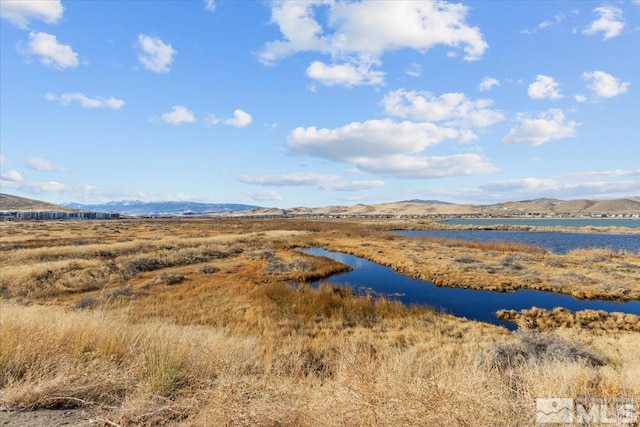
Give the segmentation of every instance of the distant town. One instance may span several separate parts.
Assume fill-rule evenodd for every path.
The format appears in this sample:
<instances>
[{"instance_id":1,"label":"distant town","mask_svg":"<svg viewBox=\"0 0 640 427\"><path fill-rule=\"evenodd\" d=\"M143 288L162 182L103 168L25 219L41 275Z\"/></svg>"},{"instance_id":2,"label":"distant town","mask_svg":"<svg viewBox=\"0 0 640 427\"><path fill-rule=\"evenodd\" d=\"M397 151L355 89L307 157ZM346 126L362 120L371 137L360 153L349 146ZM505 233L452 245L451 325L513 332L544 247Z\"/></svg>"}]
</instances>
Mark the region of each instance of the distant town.
<instances>
[{"instance_id":1,"label":"distant town","mask_svg":"<svg viewBox=\"0 0 640 427\"><path fill-rule=\"evenodd\" d=\"M0 211L0 219L3 220L94 220L98 219L102 220L111 219L120 219L120 213L86 212L48 211Z\"/></svg>"}]
</instances>

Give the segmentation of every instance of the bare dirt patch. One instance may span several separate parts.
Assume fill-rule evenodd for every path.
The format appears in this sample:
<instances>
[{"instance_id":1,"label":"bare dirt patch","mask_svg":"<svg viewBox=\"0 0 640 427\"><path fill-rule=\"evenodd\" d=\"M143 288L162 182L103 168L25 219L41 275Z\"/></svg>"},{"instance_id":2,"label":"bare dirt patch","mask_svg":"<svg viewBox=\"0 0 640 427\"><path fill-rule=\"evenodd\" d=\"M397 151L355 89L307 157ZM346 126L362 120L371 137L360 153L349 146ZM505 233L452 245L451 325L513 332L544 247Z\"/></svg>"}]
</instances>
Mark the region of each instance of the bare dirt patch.
<instances>
[{"instance_id":1,"label":"bare dirt patch","mask_svg":"<svg viewBox=\"0 0 640 427\"><path fill-rule=\"evenodd\" d=\"M100 426L107 426L111 424L93 419L92 419L86 411L81 409L65 410L47 410L25 411L12 411L0 409L0 426L7 427L56 427L60 426L73 427Z\"/></svg>"}]
</instances>

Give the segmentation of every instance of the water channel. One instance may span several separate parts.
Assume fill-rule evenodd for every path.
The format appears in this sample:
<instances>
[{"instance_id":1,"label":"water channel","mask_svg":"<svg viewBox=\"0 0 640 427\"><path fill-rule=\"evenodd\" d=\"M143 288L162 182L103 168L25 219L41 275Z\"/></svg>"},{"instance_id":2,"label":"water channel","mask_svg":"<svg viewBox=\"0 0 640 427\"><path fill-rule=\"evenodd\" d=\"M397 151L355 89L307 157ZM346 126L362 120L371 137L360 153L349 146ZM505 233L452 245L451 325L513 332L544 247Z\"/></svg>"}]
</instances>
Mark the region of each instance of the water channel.
<instances>
[{"instance_id":1,"label":"water channel","mask_svg":"<svg viewBox=\"0 0 640 427\"><path fill-rule=\"evenodd\" d=\"M514 324L498 319L495 313L501 309L511 309L520 310L535 307L547 309L562 307L575 311L588 309L612 312L621 312L640 315L640 301L622 302L595 300L581 300L570 296L549 292L530 290L521 290L511 293L456 288L438 287L430 282L401 275L392 269L352 255L327 251L321 248L310 248L302 251L310 255L327 257L350 266L354 270L338 274L310 284L315 287L324 282L352 287L359 295L369 293L401 301L406 304L424 304L459 317L486 322L505 327L511 330L516 329Z\"/></svg>"}]
</instances>

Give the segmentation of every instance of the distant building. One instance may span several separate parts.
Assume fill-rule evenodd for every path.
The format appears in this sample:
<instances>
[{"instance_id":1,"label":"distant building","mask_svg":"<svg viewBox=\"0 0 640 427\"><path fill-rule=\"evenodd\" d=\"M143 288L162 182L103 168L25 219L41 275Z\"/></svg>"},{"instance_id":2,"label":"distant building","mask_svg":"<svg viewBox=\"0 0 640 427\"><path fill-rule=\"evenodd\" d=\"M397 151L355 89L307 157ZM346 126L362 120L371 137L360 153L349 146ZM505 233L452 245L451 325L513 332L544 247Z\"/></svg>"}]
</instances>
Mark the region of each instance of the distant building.
<instances>
[{"instance_id":1,"label":"distant building","mask_svg":"<svg viewBox=\"0 0 640 427\"><path fill-rule=\"evenodd\" d=\"M115 213L91 212L85 211L0 211L0 220L79 220L102 219L119 219L121 214Z\"/></svg>"}]
</instances>

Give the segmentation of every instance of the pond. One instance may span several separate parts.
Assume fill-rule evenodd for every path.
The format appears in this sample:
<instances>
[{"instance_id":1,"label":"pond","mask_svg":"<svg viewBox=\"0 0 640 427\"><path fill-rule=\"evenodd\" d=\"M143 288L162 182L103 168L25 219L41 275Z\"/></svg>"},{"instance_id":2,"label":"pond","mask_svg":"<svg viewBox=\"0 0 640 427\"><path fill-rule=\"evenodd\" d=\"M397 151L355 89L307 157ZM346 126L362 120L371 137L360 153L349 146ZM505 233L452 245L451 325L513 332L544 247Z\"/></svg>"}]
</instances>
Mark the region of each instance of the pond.
<instances>
[{"instance_id":1,"label":"pond","mask_svg":"<svg viewBox=\"0 0 640 427\"><path fill-rule=\"evenodd\" d=\"M551 227L613 227L640 228L640 219L631 219L585 218L571 218L561 219L539 218L532 218L528 219L520 218L492 219L468 218L456 218L442 221L443 224L452 225L468 225L481 226L504 225L538 226Z\"/></svg>"},{"instance_id":2,"label":"pond","mask_svg":"<svg viewBox=\"0 0 640 427\"><path fill-rule=\"evenodd\" d=\"M350 272L340 273L310 284L315 287L322 283L328 283L349 286L360 294L370 293L399 301L405 304L421 304L431 306L438 310L469 319L481 321L505 327L511 330L517 329L514 324L498 319L495 313L501 309L510 309L521 310L536 307L550 310L557 307L563 307L573 311L589 309L611 312L620 312L640 315L640 301L620 302L593 300L581 300L565 295L533 290L521 290L511 293L506 293L458 288L437 287L430 282L401 275L392 269L352 255L327 251L321 248L310 248L302 251L313 256L323 256L348 265L354 269Z\"/></svg>"},{"instance_id":3,"label":"pond","mask_svg":"<svg viewBox=\"0 0 640 427\"><path fill-rule=\"evenodd\" d=\"M572 250L586 248L607 248L615 250L624 250L634 252L640 252L640 234L588 233L560 232L503 231L499 230L405 230L394 232L400 235L410 237L432 237L453 239L469 241L475 240L482 241L502 241L523 243L537 245L549 251L560 254L564 254Z\"/></svg>"}]
</instances>

